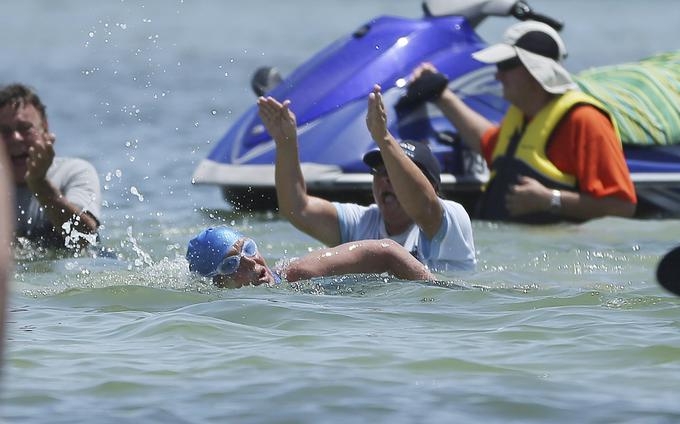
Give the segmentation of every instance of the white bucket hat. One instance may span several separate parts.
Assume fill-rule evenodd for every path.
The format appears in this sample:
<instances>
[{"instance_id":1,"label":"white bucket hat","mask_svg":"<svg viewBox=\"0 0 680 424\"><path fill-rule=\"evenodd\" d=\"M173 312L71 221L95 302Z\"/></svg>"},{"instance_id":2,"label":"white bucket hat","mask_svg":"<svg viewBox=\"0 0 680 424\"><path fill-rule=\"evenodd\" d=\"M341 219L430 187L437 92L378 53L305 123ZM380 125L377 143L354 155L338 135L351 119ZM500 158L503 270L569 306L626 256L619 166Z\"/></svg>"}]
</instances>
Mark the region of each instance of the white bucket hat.
<instances>
[{"instance_id":1,"label":"white bucket hat","mask_svg":"<svg viewBox=\"0 0 680 424\"><path fill-rule=\"evenodd\" d=\"M559 34L549 25L535 21L524 21L511 26L504 33L503 42L488 47L472 54L473 58L484 63L493 64L517 57L532 75L546 91L555 94L560 94L569 90L578 89L568 72L560 63L567 55L566 48Z\"/></svg>"}]
</instances>

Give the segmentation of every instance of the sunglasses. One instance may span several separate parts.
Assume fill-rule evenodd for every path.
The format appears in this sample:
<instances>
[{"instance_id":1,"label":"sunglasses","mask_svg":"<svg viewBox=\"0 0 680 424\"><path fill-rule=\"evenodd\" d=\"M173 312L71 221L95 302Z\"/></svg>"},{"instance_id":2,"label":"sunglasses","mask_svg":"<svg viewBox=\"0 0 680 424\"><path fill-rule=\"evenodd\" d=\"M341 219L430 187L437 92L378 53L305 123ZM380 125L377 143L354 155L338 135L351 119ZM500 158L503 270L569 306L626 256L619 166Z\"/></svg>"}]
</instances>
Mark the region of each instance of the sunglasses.
<instances>
[{"instance_id":1,"label":"sunglasses","mask_svg":"<svg viewBox=\"0 0 680 424\"><path fill-rule=\"evenodd\" d=\"M522 64L521 60L517 57L513 57L513 58L496 63L497 71L502 72L510 70L516 68Z\"/></svg>"},{"instance_id":2,"label":"sunglasses","mask_svg":"<svg viewBox=\"0 0 680 424\"><path fill-rule=\"evenodd\" d=\"M208 277L212 277L218 275L228 276L233 274L239 269L241 257L253 257L257 255L258 249L256 243L251 239L245 239L240 253L226 257Z\"/></svg>"}]
</instances>

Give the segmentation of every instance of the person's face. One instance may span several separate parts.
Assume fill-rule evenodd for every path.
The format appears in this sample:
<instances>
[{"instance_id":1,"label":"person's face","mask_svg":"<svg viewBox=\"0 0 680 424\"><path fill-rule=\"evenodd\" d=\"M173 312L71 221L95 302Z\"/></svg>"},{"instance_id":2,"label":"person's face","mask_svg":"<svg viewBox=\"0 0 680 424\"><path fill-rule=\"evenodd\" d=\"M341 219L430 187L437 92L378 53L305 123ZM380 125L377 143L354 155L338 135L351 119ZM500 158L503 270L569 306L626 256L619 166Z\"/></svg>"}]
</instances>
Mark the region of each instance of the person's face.
<instances>
[{"instance_id":1,"label":"person's face","mask_svg":"<svg viewBox=\"0 0 680 424\"><path fill-rule=\"evenodd\" d=\"M13 105L8 105L0 109L0 135L7 148L7 152L11 164L13 176L15 184L24 184L27 170L27 164L29 148L37 142L43 140L47 131L47 124L42 118L39 112L33 105L22 103L17 108Z\"/></svg>"},{"instance_id":2,"label":"person's face","mask_svg":"<svg viewBox=\"0 0 680 424\"><path fill-rule=\"evenodd\" d=\"M503 97L511 103L516 105L522 104L525 98L532 93L531 88L535 86L533 78L527 69L521 63L518 58L514 58L507 61L497 64L497 71L494 77L502 84L503 90Z\"/></svg>"},{"instance_id":3,"label":"person's face","mask_svg":"<svg viewBox=\"0 0 680 424\"><path fill-rule=\"evenodd\" d=\"M274 284L275 278L267 266L265 261L257 248L253 256L244 253L243 248L247 238L240 238L226 254L225 257L234 256L239 257L240 261L238 267L235 272L229 275L218 275L213 278L213 283L219 287L228 288L238 288L249 285Z\"/></svg>"},{"instance_id":4,"label":"person's face","mask_svg":"<svg viewBox=\"0 0 680 424\"><path fill-rule=\"evenodd\" d=\"M380 211L387 227L388 231L394 231L395 235L405 230L413 222L406 213L397 198L384 165L380 164L372 172L373 176L372 189L374 200Z\"/></svg>"}]
</instances>

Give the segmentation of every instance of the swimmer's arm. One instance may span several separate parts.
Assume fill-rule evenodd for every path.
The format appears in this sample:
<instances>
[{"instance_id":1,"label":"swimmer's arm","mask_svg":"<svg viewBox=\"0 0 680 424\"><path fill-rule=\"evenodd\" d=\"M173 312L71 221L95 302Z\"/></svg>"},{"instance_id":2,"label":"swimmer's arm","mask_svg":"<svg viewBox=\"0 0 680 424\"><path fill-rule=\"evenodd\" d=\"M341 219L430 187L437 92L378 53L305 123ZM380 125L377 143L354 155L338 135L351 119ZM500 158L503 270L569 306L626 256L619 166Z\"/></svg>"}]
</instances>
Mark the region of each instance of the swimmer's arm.
<instances>
[{"instance_id":1,"label":"swimmer's arm","mask_svg":"<svg viewBox=\"0 0 680 424\"><path fill-rule=\"evenodd\" d=\"M388 273L398 278L408 280L434 280L434 276L429 272L425 266L412 256L409 252L396 242L388 239L382 240L368 240L346 243L333 248L320 249L292 263L286 271L287 280L291 282L315 277L351 274L373 274Z\"/></svg>"}]
</instances>

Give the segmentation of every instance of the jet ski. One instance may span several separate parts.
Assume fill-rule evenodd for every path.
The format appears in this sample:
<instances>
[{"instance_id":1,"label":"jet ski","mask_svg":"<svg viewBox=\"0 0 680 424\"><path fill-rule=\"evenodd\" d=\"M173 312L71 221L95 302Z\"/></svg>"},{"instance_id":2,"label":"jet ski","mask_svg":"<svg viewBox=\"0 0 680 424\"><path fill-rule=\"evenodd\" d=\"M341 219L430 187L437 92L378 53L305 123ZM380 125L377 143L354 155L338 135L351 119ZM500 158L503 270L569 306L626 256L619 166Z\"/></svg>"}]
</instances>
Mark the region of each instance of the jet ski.
<instances>
[{"instance_id":1,"label":"jet ski","mask_svg":"<svg viewBox=\"0 0 680 424\"><path fill-rule=\"evenodd\" d=\"M489 175L483 159L465 147L453 126L435 106L426 103L404 110L396 106L406 93L409 77L414 68L423 62L430 62L449 78L448 87L472 108L494 122L499 122L508 106L502 97L500 84L494 78L495 68L473 60L470 54L488 46L474 30L488 16L501 16L544 22L559 30L563 26L558 20L535 12L524 0L426 0L422 3L424 14L420 19L385 16L375 18L325 48L284 78L273 68L261 68L254 73L252 87L256 95L268 95L280 100L289 99L297 117L301 167L309 193L334 201L347 201L367 204L372 202L370 169L362 162L362 154L376 147L365 125L367 96L375 84L381 85L388 114L388 129L399 138L426 141L440 162L442 170L441 191L444 197L460 202L471 212ZM257 108L254 101L253 106L236 121L194 172L192 183L217 185L222 188L225 198L237 210L257 210L276 209L274 174L275 145L257 115ZM649 146L625 145L625 153L639 197L639 214L680 214L680 149L678 145Z\"/></svg>"}]
</instances>

